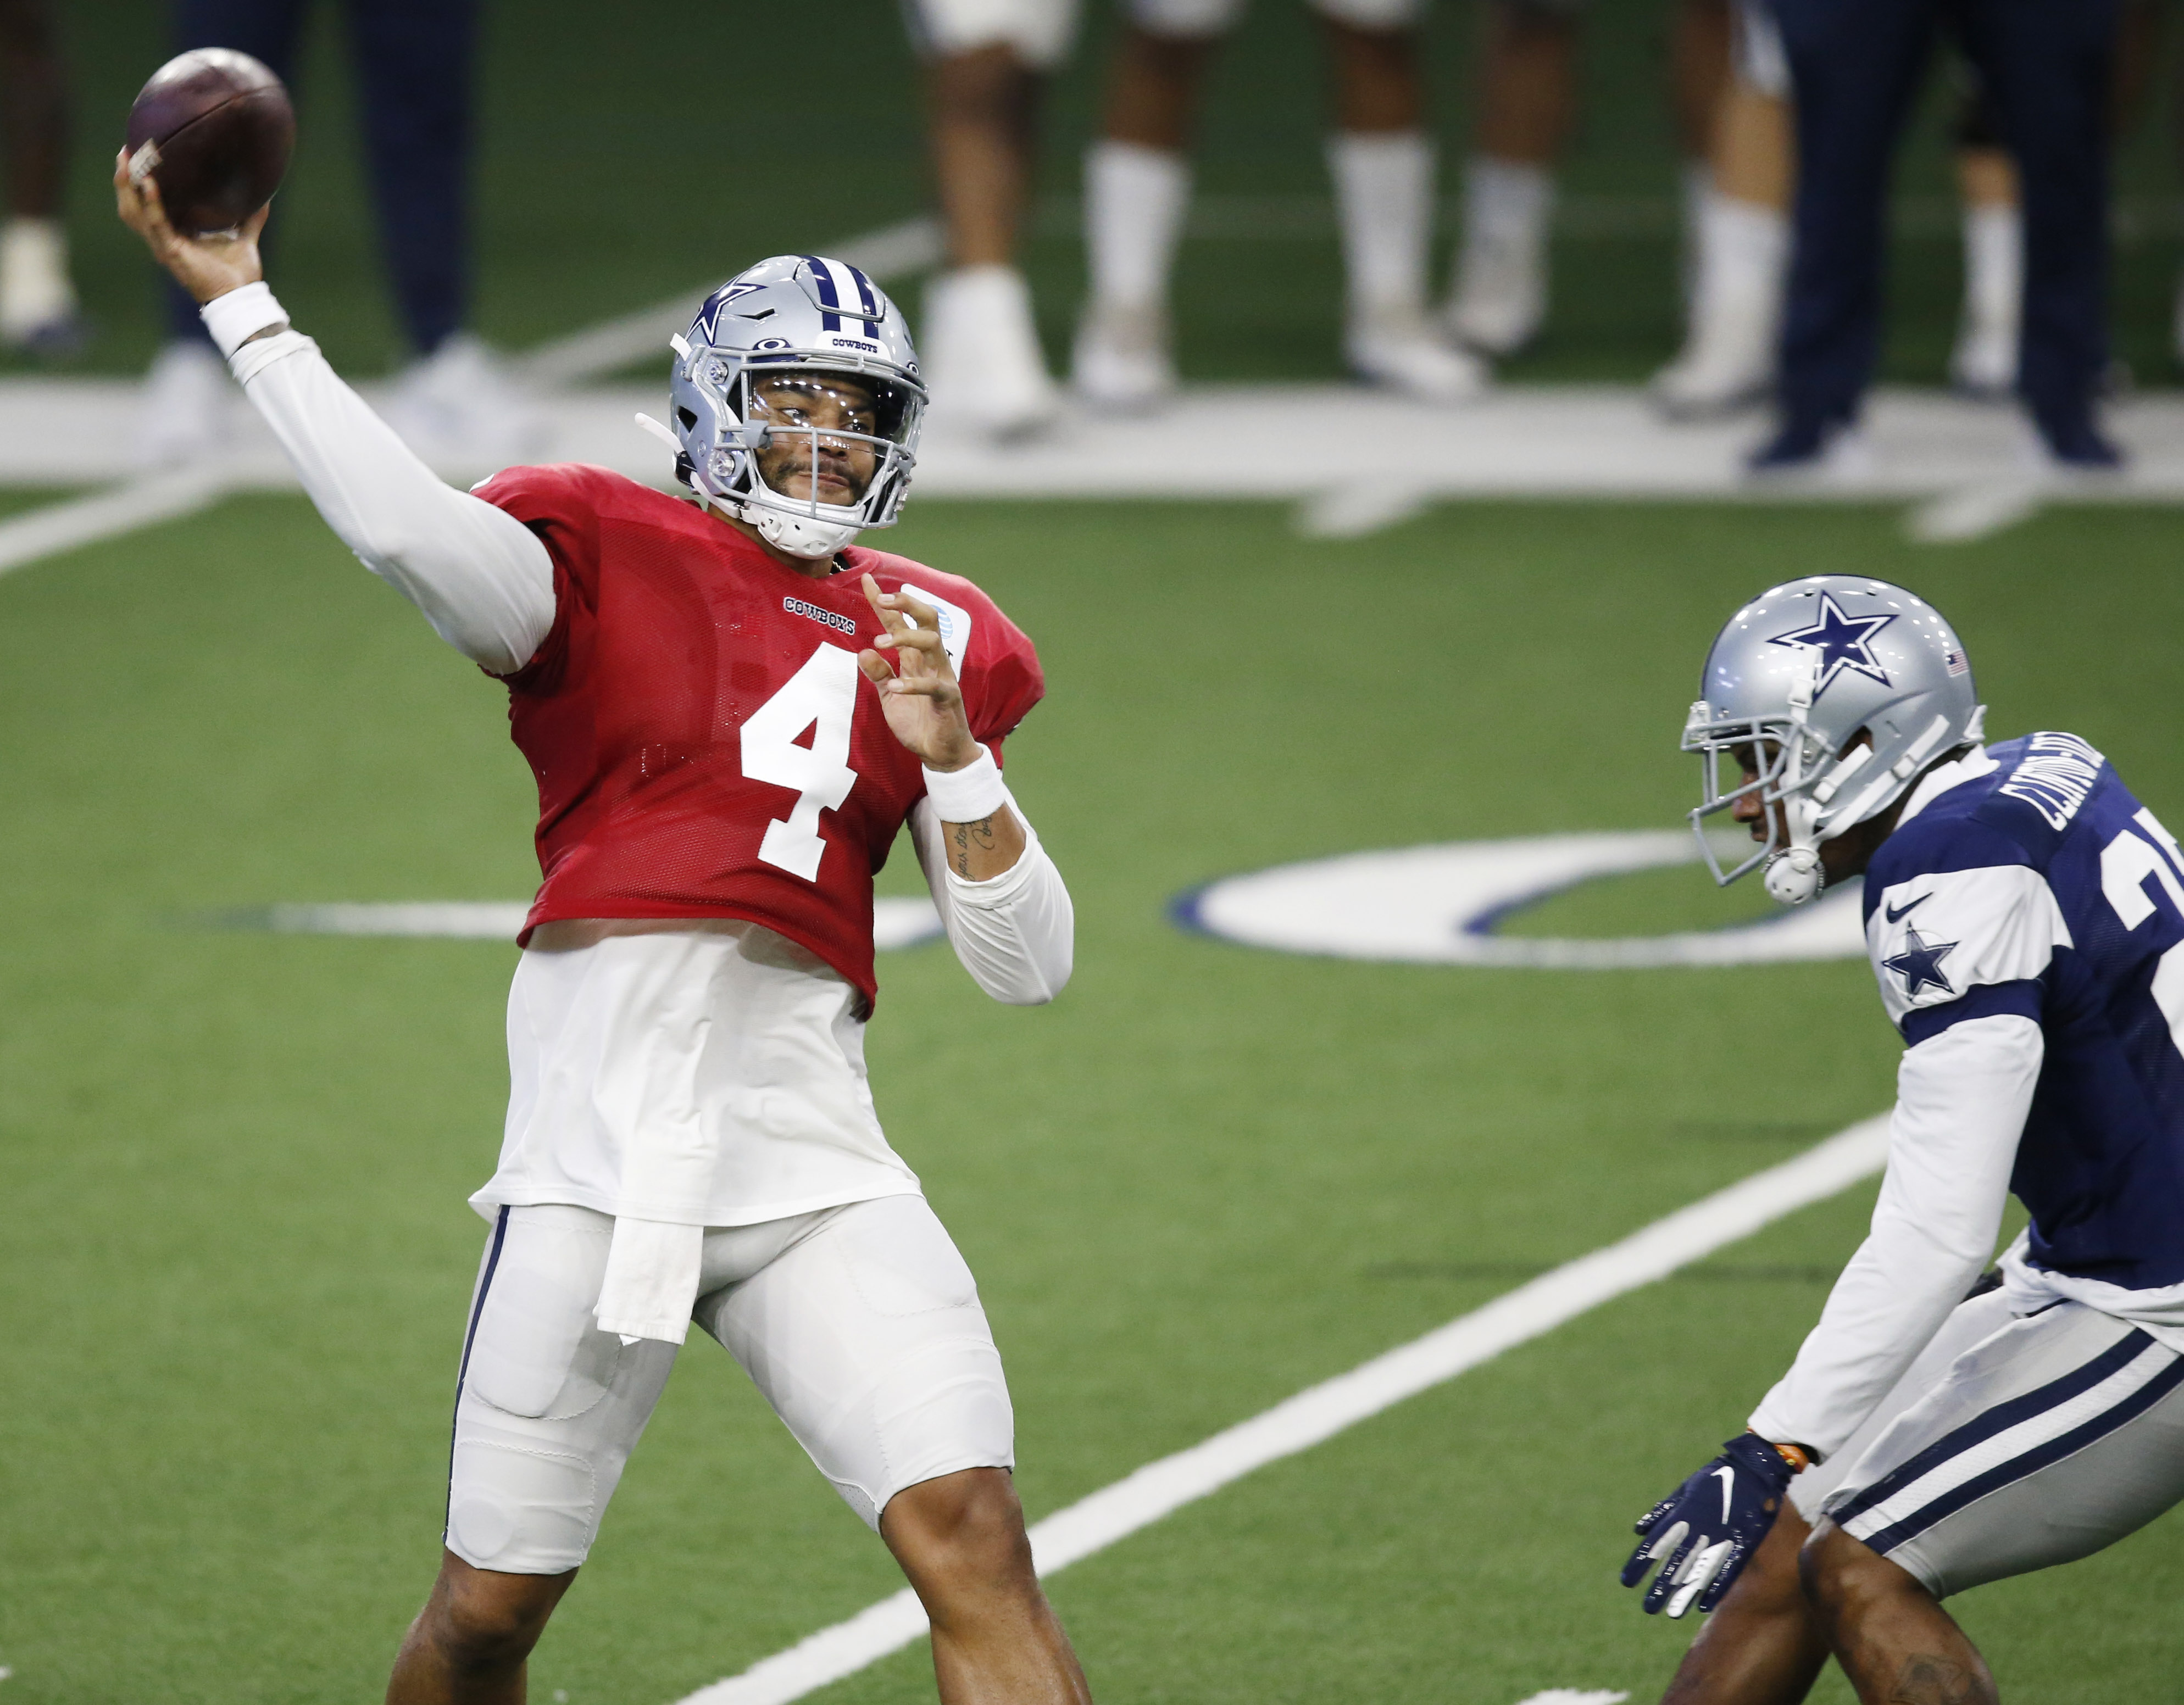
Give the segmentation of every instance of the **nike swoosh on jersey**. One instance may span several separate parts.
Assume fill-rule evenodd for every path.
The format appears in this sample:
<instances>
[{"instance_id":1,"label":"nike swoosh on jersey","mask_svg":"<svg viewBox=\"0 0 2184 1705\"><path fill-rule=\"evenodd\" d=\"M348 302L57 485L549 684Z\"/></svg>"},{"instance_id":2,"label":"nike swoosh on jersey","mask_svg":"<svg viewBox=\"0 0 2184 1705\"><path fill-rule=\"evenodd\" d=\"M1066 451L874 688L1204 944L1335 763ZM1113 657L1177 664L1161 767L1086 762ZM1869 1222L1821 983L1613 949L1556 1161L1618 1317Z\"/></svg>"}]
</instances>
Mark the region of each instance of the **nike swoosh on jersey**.
<instances>
[{"instance_id":1,"label":"nike swoosh on jersey","mask_svg":"<svg viewBox=\"0 0 2184 1705\"><path fill-rule=\"evenodd\" d=\"M1724 1466L1714 1471L1716 1476L1724 1480L1724 1524L1729 1523L1731 1513L1731 1498L1734 1484L1735 1472L1734 1468Z\"/></svg>"},{"instance_id":2,"label":"nike swoosh on jersey","mask_svg":"<svg viewBox=\"0 0 2184 1705\"><path fill-rule=\"evenodd\" d=\"M1910 901L1899 908L1891 905L1884 905L1884 910L1887 923L1892 925L1900 920L1910 912L1933 897L1930 891Z\"/></svg>"}]
</instances>

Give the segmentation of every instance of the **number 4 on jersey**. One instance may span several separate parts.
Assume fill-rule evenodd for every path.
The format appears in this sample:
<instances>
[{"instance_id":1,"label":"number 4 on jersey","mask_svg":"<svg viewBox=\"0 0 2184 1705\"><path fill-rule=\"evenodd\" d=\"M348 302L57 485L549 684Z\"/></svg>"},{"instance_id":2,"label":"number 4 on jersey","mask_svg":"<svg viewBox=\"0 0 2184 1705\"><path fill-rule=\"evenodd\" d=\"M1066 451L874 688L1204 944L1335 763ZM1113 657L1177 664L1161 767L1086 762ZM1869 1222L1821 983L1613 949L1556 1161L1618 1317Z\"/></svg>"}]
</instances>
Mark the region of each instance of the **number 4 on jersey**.
<instances>
[{"instance_id":1,"label":"number 4 on jersey","mask_svg":"<svg viewBox=\"0 0 2184 1705\"><path fill-rule=\"evenodd\" d=\"M848 759L860 670L854 653L822 642L797 673L744 722L741 730L741 764L747 778L794 790L800 797L786 819L770 820L757 854L760 859L810 881L816 880L827 844L817 831L821 811L840 808L858 779Z\"/></svg>"}]
</instances>

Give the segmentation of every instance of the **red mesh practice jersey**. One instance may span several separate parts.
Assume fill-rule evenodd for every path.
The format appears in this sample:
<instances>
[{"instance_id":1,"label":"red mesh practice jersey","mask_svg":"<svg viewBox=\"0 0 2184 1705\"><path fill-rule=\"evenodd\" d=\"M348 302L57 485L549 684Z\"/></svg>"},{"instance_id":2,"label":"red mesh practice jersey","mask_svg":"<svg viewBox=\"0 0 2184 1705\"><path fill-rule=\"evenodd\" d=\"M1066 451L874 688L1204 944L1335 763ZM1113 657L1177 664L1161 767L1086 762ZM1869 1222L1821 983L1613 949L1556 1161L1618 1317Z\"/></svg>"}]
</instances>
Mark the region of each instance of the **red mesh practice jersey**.
<instances>
[{"instance_id":1,"label":"red mesh practice jersey","mask_svg":"<svg viewBox=\"0 0 2184 1705\"><path fill-rule=\"evenodd\" d=\"M860 589L866 571L887 591L907 586L937 605L975 736L994 749L1044 693L1043 675L1030 641L971 582L876 550L846 550L847 570L816 581L783 567L713 514L601 468L575 464L507 469L476 490L545 541L555 564L556 620L537 655L508 680L513 738L535 770L541 803L537 843L543 880L523 933L549 919L738 917L799 941L873 996L872 880L923 786L921 764L890 732L875 690L855 667L855 654L883 631Z\"/></svg>"}]
</instances>

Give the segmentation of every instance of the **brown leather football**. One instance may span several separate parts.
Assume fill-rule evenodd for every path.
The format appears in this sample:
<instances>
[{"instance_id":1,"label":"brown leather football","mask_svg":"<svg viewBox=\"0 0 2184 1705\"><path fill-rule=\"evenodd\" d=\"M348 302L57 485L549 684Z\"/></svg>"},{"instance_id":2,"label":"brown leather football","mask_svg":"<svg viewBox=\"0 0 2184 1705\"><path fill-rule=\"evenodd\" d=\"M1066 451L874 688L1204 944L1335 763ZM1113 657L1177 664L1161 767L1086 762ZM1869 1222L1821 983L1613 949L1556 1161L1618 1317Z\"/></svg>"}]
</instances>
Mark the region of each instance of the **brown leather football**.
<instances>
[{"instance_id":1,"label":"brown leather football","mask_svg":"<svg viewBox=\"0 0 2184 1705\"><path fill-rule=\"evenodd\" d=\"M235 229L269 201L287 170L296 134L293 112L286 88L270 69L251 56L227 48L203 48L182 54L162 67L142 87L130 112L126 138L131 175L154 179L170 222L184 235L198 236Z\"/></svg>"}]
</instances>

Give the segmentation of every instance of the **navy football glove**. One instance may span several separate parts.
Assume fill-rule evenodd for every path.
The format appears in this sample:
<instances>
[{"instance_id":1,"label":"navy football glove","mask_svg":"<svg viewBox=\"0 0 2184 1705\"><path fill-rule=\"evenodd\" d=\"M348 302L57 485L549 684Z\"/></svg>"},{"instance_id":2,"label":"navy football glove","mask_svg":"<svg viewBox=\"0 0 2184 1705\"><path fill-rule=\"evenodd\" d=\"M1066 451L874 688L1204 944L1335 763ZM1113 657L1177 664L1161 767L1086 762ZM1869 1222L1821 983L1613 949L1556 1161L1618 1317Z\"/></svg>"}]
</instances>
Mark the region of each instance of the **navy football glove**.
<instances>
[{"instance_id":1,"label":"navy football glove","mask_svg":"<svg viewBox=\"0 0 2184 1705\"><path fill-rule=\"evenodd\" d=\"M1682 1618L1696 1601L1702 1613L1713 1609L1774 1523L1794 1472L1790 1462L1771 1444L1748 1432L1727 1441L1723 1452L1635 1523L1641 1541L1620 1573L1624 1587L1639 1586L1653 1562L1665 1560L1641 1604L1644 1612Z\"/></svg>"}]
</instances>

